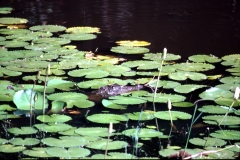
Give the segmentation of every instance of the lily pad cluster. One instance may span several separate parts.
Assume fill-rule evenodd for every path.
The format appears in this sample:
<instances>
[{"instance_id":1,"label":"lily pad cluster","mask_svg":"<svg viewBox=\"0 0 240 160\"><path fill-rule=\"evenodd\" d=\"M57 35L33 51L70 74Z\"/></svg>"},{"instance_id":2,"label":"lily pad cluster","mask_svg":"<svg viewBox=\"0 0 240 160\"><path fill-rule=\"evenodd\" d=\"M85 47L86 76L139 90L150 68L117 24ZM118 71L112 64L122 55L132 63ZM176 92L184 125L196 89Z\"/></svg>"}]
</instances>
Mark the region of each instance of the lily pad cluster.
<instances>
[{"instance_id":1,"label":"lily pad cluster","mask_svg":"<svg viewBox=\"0 0 240 160\"><path fill-rule=\"evenodd\" d=\"M124 153L116 151L140 148L142 152L145 146L139 143L138 139L145 141L155 139L171 139L171 135L163 131L171 127L180 120L189 123L194 114L183 107L191 107L195 105L191 97L212 103L208 105L203 105L198 108L201 120L207 125L222 127L239 127L240 123L239 111L240 99L234 99L235 89L240 86L240 67L239 54L235 54L219 57L204 54L190 56L187 62L182 61L180 55L169 53L164 58L164 53L150 53L147 47L151 42L135 40L120 40L116 42L118 46L111 48L108 55L95 52L78 50L78 46L72 45L72 41L82 41L95 39L100 32L100 28L87 26L68 27L57 25L40 25L22 29L8 26L18 24L26 24L28 20L22 18L0 17L0 24L6 26L0 29L0 103L0 119L3 124L2 132L12 136L11 139L7 136L0 139L0 153L20 153L30 157L51 158L55 157L64 158L123 158L137 158L136 154ZM215 130L208 135L211 137L197 138L190 138L189 143L206 148L192 150L187 148L186 151L193 155L208 149L207 147L224 147L230 140L239 140L239 131L233 129ZM171 147L157 152L161 156L166 157L180 152L180 146ZM216 70L216 65L227 66L226 72L231 75L209 75ZM127 54L143 54L141 59L127 59L120 57L114 53ZM28 122L31 117L35 121L29 125L15 126L9 125L23 118ZM160 126L160 132L155 125L156 121L169 124ZM5 14L13 8L0 8L0 13ZM166 106L169 101L173 104L171 110ZM109 150L108 154L94 154L107 150ZM157 105L157 110L153 112L152 105ZM108 124L113 124L113 128L108 128ZM231 149L227 154L233 156ZM173 132L180 133L175 127ZM17 78L22 83L15 83ZM134 126L127 126L133 122ZM125 140L130 138L132 142ZM170 120L173 124L169 126ZM155 77L159 75L159 80Z\"/></svg>"}]
</instances>

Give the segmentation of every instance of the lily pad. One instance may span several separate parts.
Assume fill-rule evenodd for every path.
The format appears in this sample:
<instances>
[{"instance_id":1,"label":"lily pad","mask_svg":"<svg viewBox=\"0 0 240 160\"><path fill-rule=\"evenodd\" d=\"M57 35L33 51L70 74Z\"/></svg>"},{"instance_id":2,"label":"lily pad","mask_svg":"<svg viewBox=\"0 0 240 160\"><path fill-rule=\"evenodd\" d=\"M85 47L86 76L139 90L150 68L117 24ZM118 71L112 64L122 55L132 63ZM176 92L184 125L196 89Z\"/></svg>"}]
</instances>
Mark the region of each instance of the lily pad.
<instances>
[{"instance_id":1,"label":"lily pad","mask_svg":"<svg viewBox=\"0 0 240 160\"><path fill-rule=\"evenodd\" d=\"M80 27L73 27L67 28L66 32L69 33L100 33L100 28L96 27L82 26Z\"/></svg>"},{"instance_id":2,"label":"lily pad","mask_svg":"<svg viewBox=\"0 0 240 160\"><path fill-rule=\"evenodd\" d=\"M106 150L107 140L108 139L102 139L97 141L91 142L89 144L88 143L86 147L88 148L100 150ZM127 142L123 141L115 141L109 140L109 141L107 149L109 150L113 150L125 148L128 144Z\"/></svg>"},{"instance_id":3,"label":"lily pad","mask_svg":"<svg viewBox=\"0 0 240 160\"><path fill-rule=\"evenodd\" d=\"M123 134L130 137L134 137L145 138L149 138L158 137L164 134L161 132L159 132L153 129L142 128L140 129L129 129L122 131L122 135Z\"/></svg>"},{"instance_id":4,"label":"lily pad","mask_svg":"<svg viewBox=\"0 0 240 160\"><path fill-rule=\"evenodd\" d=\"M207 76L201 73L193 72L186 72L182 71L178 71L176 72L170 73L168 76L170 79L182 81L188 79L188 78L195 81L199 81L207 79Z\"/></svg>"},{"instance_id":5,"label":"lily pad","mask_svg":"<svg viewBox=\"0 0 240 160\"><path fill-rule=\"evenodd\" d=\"M74 41L82 41L96 39L97 37L97 36L93 34L81 33L74 33L70 34L64 34L60 35L60 37L68 39Z\"/></svg>"},{"instance_id":6,"label":"lily pad","mask_svg":"<svg viewBox=\"0 0 240 160\"><path fill-rule=\"evenodd\" d=\"M116 104L109 100L105 99L103 99L102 102L103 106L107 108L116 109L126 109L127 107L127 106Z\"/></svg>"},{"instance_id":7,"label":"lily pad","mask_svg":"<svg viewBox=\"0 0 240 160\"><path fill-rule=\"evenodd\" d=\"M66 148L73 147L77 147L86 145L88 142L88 141L85 137L75 136L60 136L58 140L58 138L51 137L43 138L41 141L43 144L54 147L62 147Z\"/></svg>"},{"instance_id":8,"label":"lily pad","mask_svg":"<svg viewBox=\"0 0 240 160\"><path fill-rule=\"evenodd\" d=\"M28 20L23 18L19 18L9 17L3 17L1 18L0 19L0 24L24 24L28 22Z\"/></svg>"},{"instance_id":9,"label":"lily pad","mask_svg":"<svg viewBox=\"0 0 240 160\"><path fill-rule=\"evenodd\" d=\"M222 139L229 140L240 140L240 131L232 130L219 130L215 131L216 132L210 134L210 136Z\"/></svg>"},{"instance_id":10,"label":"lily pad","mask_svg":"<svg viewBox=\"0 0 240 160\"><path fill-rule=\"evenodd\" d=\"M227 142L224 140L215 138L207 137L202 138L204 139L200 138L193 138L189 140L189 142L195 145L209 147L207 146L212 146L219 147L224 146Z\"/></svg>"},{"instance_id":11,"label":"lily pad","mask_svg":"<svg viewBox=\"0 0 240 160\"><path fill-rule=\"evenodd\" d=\"M39 140L35 138L24 138L26 139L18 138L14 138L9 141L9 142L14 145L29 146L31 146L36 145L40 143L40 140Z\"/></svg>"},{"instance_id":12,"label":"lily pad","mask_svg":"<svg viewBox=\"0 0 240 160\"><path fill-rule=\"evenodd\" d=\"M229 111L230 113L234 111L233 110L229 110L229 107L217 105L205 105L198 109L199 111L208 113L213 114L224 114Z\"/></svg>"},{"instance_id":13,"label":"lily pad","mask_svg":"<svg viewBox=\"0 0 240 160\"><path fill-rule=\"evenodd\" d=\"M8 132L9 132L15 135L26 135L33 134L37 133L37 130L35 128L31 127L22 127L20 128L14 127L9 129L8 128Z\"/></svg>"},{"instance_id":14,"label":"lily pad","mask_svg":"<svg viewBox=\"0 0 240 160\"><path fill-rule=\"evenodd\" d=\"M141 54L149 52L149 49L142 47L130 47L120 46L116 46L118 47L113 47L111 48L111 52L119 53L124 54Z\"/></svg>"},{"instance_id":15,"label":"lily pad","mask_svg":"<svg viewBox=\"0 0 240 160\"><path fill-rule=\"evenodd\" d=\"M154 93L150 93L145 97L149 102L153 102L153 101L157 103L167 103L169 98L170 101L171 99L171 102L180 102L185 100L185 97L181 95L174 94L158 93L156 95L154 99Z\"/></svg>"},{"instance_id":16,"label":"lily pad","mask_svg":"<svg viewBox=\"0 0 240 160\"><path fill-rule=\"evenodd\" d=\"M117 41L116 43L121 46L130 46L132 47L135 46L133 47L138 46L149 46L151 43L144 41L132 40L134 41L128 40L120 40L122 41Z\"/></svg>"},{"instance_id":17,"label":"lily pad","mask_svg":"<svg viewBox=\"0 0 240 160\"><path fill-rule=\"evenodd\" d=\"M30 110L30 98L31 100L31 107L37 109L37 110L41 110L43 107L43 98L45 98L45 100L44 109L48 108L48 100L44 97L43 97L42 93L36 91L32 91L32 89L28 89L24 90L21 90L15 93L13 99L14 104L16 105L18 109L25 110ZM38 96L38 98L36 102L35 103L35 107L34 104L34 95L37 94ZM31 96L32 93L32 98Z\"/></svg>"},{"instance_id":18,"label":"lily pad","mask_svg":"<svg viewBox=\"0 0 240 160\"><path fill-rule=\"evenodd\" d=\"M142 111L144 112L140 112L126 113L126 115L127 115L129 119L134 120L141 120L139 121L151 120L155 118L154 114L150 112L148 112Z\"/></svg>"},{"instance_id":19,"label":"lily pad","mask_svg":"<svg viewBox=\"0 0 240 160\"><path fill-rule=\"evenodd\" d=\"M200 88L207 87L206 85L200 85L188 84L184 84L186 85L181 85L174 88L174 91L180 93L189 93L194 91Z\"/></svg>"},{"instance_id":20,"label":"lily pad","mask_svg":"<svg viewBox=\"0 0 240 160\"><path fill-rule=\"evenodd\" d=\"M37 26L33 26L29 28L30 30L35 31L50 32L56 32L65 31L66 29L66 27L58 25L39 25Z\"/></svg>"},{"instance_id":21,"label":"lily pad","mask_svg":"<svg viewBox=\"0 0 240 160\"><path fill-rule=\"evenodd\" d=\"M160 64L160 63L156 61L140 60L136 60L134 61L128 61L121 64L124 66L126 66L132 68L137 67L138 70L144 70L155 69L159 68Z\"/></svg>"},{"instance_id":22,"label":"lily pad","mask_svg":"<svg viewBox=\"0 0 240 160\"><path fill-rule=\"evenodd\" d=\"M51 123L47 124L35 124L34 127L35 127L39 130L44 132L48 132L55 133L68 130L71 129L72 126L68 125L69 124L60 123L54 124L56 123Z\"/></svg>"},{"instance_id":23,"label":"lily pad","mask_svg":"<svg viewBox=\"0 0 240 160\"><path fill-rule=\"evenodd\" d=\"M87 136L98 137L107 137L108 135L108 128L92 127L82 127L77 129L76 128L75 133L76 133L83 136ZM114 132L115 132L114 128L113 131Z\"/></svg>"},{"instance_id":24,"label":"lily pad","mask_svg":"<svg viewBox=\"0 0 240 160\"><path fill-rule=\"evenodd\" d=\"M158 61L162 60L163 54L164 53L146 53L145 55L144 53L143 59L147 59L151 60ZM173 61L178 60L182 57L180 55L176 55L171 53L167 53L166 58L165 57L164 61Z\"/></svg>"},{"instance_id":25,"label":"lily pad","mask_svg":"<svg viewBox=\"0 0 240 160\"><path fill-rule=\"evenodd\" d=\"M42 158L53 157L51 156L50 155L46 153L46 149L48 148L34 147L31 149L27 149L22 152L23 154L33 157L40 157Z\"/></svg>"},{"instance_id":26,"label":"lily pad","mask_svg":"<svg viewBox=\"0 0 240 160\"><path fill-rule=\"evenodd\" d=\"M111 96L113 97L109 97L113 103L119 104L122 105L130 105L139 104L146 103L147 101L145 98L141 97L135 97L131 96L133 97L119 96Z\"/></svg>"},{"instance_id":27,"label":"lily pad","mask_svg":"<svg viewBox=\"0 0 240 160\"><path fill-rule=\"evenodd\" d=\"M205 63L177 63L179 64L175 64L171 66L179 70L186 71L206 71L214 69L215 67L214 65Z\"/></svg>"},{"instance_id":28,"label":"lily pad","mask_svg":"<svg viewBox=\"0 0 240 160\"><path fill-rule=\"evenodd\" d=\"M221 125L239 125L240 123L240 117L234 116L229 116L229 114L226 118L224 115L212 115L208 116L203 116L202 119L205 120L210 121L208 120L214 121L216 125L219 125L220 122L222 122Z\"/></svg>"},{"instance_id":29,"label":"lily pad","mask_svg":"<svg viewBox=\"0 0 240 160\"><path fill-rule=\"evenodd\" d=\"M22 146L17 146L9 144L4 144L6 145L0 145L0 152L7 153L17 153L22 151L26 149L26 147Z\"/></svg>"},{"instance_id":30,"label":"lily pad","mask_svg":"<svg viewBox=\"0 0 240 160\"><path fill-rule=\"evenodd\" d=\"M111 114L92 114L94 115L87 116L87 119L92 122L98 123L109 124L110 122L115 123L120 123L122 121L127 121L128 119L127 117L123 115Z\"/></svg>"},{"instance_id":31,"label":"lily pad","mask_svg":"<svg viewBox=\"0 0 240 160\"><path fill-rule=\"evenodd\" d=\"M180 83L173 81L163 80L159 80L158 84L158 88L160 88L161 87L165 89L169 89L174 88L181 85ZM154 87L156 87L157 81L158 80L154 80L153 82L152 80L149 84L149 86Z\"/></svg>"},{"instance_id":32,"label":"lily pad","mask_svg":"<svg viewBox=\"0 0 240 160\"><path fill-rule=\"evenodd\" d=\"M176 111L171 111L171 117L170 116L169 111L159 111L155 113L154 112L154 116L157 118L165 120L171 120L171 118L172 116L172 120L176 120L180 119L184 120L189 119L192 117L190 114L184 112Z\"/></svg>"},{"instance_id":33,"label":"lily pad","mask_svg":"<svg viewBox=\"0 0 240 160\"><path fill-rule=\"evenodd\" d=\"M221 61L221 59L215 56L211 55L193 55L189 57L188 58L188 59L194 62L202 63L206 62L211 63L217 63Z\"/></svg>"},{"instance_id":34,"label":"lily pad","mask_svg":"<svg viewBox=\"0 0 240 160\"><path fill-rule=\"evenodd\" d=\"M68 74L69 75L73 77L81 77L85 76L85 78L100 78L107 77L109 74L109 72L99 69L95 68L90 68L88 69L82 69L69 71Z\"/></svg>"},{"instance_id":35,"label":"lily pad","mask_svg":"<svg viewBox=\"0 0 240 160\"><path fill-rule=\"evenodd\" d=\"M42 122L48 123L49 122L62 122L60 123L66 122L72 120L72 119L71 117L66 115L52 114L53 115L48 116L50 115L41 115L37 117L38 120Z\"/></svg>"},{"instance_id":36,"label":"lily pad","mask_svg":"<svg viewBox=\"0 0 240 160\"><path fill-rule=\"evenodd\" d=\"M47 148L46 153L54 157L67 158L76 158L85 157L89 155L91 153L90 150L83 148L72 148L66 149L57 147L53 147L51 148Z\"/></svg>"}]
</instances>

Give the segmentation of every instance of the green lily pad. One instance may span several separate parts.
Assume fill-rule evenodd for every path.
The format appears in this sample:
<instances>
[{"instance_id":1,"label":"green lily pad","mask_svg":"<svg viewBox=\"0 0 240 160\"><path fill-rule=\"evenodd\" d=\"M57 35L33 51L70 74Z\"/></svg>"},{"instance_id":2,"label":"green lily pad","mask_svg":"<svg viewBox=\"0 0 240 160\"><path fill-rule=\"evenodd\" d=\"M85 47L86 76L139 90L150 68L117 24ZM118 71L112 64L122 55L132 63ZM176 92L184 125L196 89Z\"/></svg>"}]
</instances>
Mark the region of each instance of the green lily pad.
<instances>
[{"instance_id":1,"label":"green lily pad","mask_svg":"<svg viewBox=\"0 0 240 160\"><path fill-rule=\"evenodd\" d=\"M30 30L26 29L14 29L2 28L4 29L0 29L0 33L2 34L11 35L20 35L28 33L30 33Z\"/></svg>"},{"instance_id":2,"label":"green lily pad","mask_svg":"<svg viewBox=\"0 0 240 160\"><path fill-rule=\"evenodd\" d=\"M48 87L56 88L60 90L67 91L72 90L70 89L74 87L74 82L64 80L60 79L50 79L48 82Z\"/></svg>"},{"instance_id":3,"label":"green lily pad","mask_svg":"<svg viewBox=\"0 0 240 160\"><path fill-rule=\"evenodd\" d=\"M37 117L38 120L42 122L48 123L49 122L62 122L60 123L66 122L72 120L72 119L71 117L66 115L52 114L53 115L48 116L50 115L41 115Z\"/></svg>"},{"instance_id":4,"label":"green lily pad","mask_svg":"<svg viewBox=\"0 0 240 160\"><path fill-rule=\"evenodd\" d=\"M8 128L8 132L9 132L15 135L26 135L33 134L37 133L37 130L35 128L31 127L22 127L20 128L14 127L9 129Z\"/></svg>"},{"instance_id":5,"label":"green lily pad","mask_svg":"<svg viewBox=\"0 0 240 160\"><path fill-rule=\"evenodd\" d=\"M29 28L30 30L34 31L49 32L59 32L67 30L66 29L66 27L58 25L39 25L37 26L33 26Z\"/></svg>"},{"instance_id":6,"label":"green lily pad","mask_svg":"<svg viewBox=\"0 0 240 160\"><path fill-rule=\"evenodd\" d=\"M102 102L103 106L107 108L116 109L127 109L127 106L116 104L109 100L105 99L103 99Z\"/></svg>"},{"instance_id":7,"label":"green lily pad","mask_svg":"<svg viewBox=\"0 0 240 160\"><path fill-rule=\"evenodd\" d=\"M23 18L19 18L7 17L3 17L1 18L0 19L0 24L24 24L28 22L28 20Z\"/></svg>"},{"instance_id":8,"label":"green lily pad","mask_svg":"<svg viewBox=\"0 0 240 160\"><path fill-rule=\"evenodd\" d=\"M69 71L68 74L69 75L73 77L81 77L85 76L85 78L100 78L107 77L109 74L109 72L99 69L95 68L90 68L88 69L81 69Z\"/></svg>"},{"instance_id":9,"label":"green lily pad","mask_svg":"<svg viewBox=\"0 0 240 160\"><path fill-rule=\"evenodd\" d=\"M171 111L171 116L170 118L170 114L169 111L159 111L155 113L154 112L154 116L157 118L165 120L171 120L171 118L172 116L172 120L176 120L181 119L185 120L186 119L190 119L192 116L189 114L184 112L176 111Z\"/></svg>"},{"instance_id":10,"label":"green lily pad","mask_svg":"<svg viewBox=\"0 0 240 160\"><path fill-rule=\"evenodd\" d=\"M163 87L161 88L168 89L174 88L181 85L180 83L172 81L164 80L160 80L158 83L158 88ZM158 80L153 80L155 81L151 81L149 84L149 86L154 87L156 87L157 81Z\"/></svg>"},{"instance_id":11,"label":"green lily pad","mask_svg":"<svg viewBox=\"0 0 240 160\"><path fill-rule=\"evenodd\" d=\"M5 110L9 111L13 111L17 109L15 108L14 108L7 104L3 104L1 105L0 106L0 111L5 111Z\"/></svg>"},{"instance_id":12,"label":"green lily pad","mask_svg":"<svg viewBox=\"0 0 240 160\"><path fill-rule=\"evenodd\" d=\"M198 109L199 111L208 113L213 114L224 114L229 111L230 113L234 111L233 110L229 110L229 107L217 105L205 105Z\"/></svg>"},{"instance_id":13,"label":"green lily pad","mask_svg":"<svg viewBox=\"0 0 240 160\"><path fill-rule=\"evenodd\" d=\"M0 46L4 46L8 48L23 47L29 44L28 42L20 41L16 41L12 40L14 41L6 41L0 42Z\"/></svg>"},{"instance_id":14,"label":"green lily pad","mask_svg":"<svg viewBox=\"0 0 240 160\"><path fill-rule=\"evenodd\" d=\"M145 97L149 102L153 102L153 101L157 103L167 103L169 98L169 101L170 99L172 103L176 102L180 102L185 100L185 97L181 95L174 94L158 93L156 95L154 100L154 93L150 93Z\"/></svg>"},{"instance_id":15,"label":"green lily pad","mask_svg":"<svg viewBox=\"0 0 240 160\"><path fill-rule=\"evenodd\" d=\"M109 124L110 122L115 123L120 123L122 121L127 121L128 119L127 117L123 115L111 114L92 114L94 115L87 116L87 120L88 120L92 122L98 123Z\"/></svg>"},{"instance_id":16,"label":"green lily pad","mask_svg":"<svg viewBox=\"0 0 240 160\"><path fill-rule=\"evenodd\" d=\"M189 142L195 145L208 147L211 146L219 147L224 146L227 142L224 140L215 138L207 137L202 138L204 139L200 138L193 138L189 140Z\"/></svg>"},{"instance_id":17,"label":"green lily pad","mask_svg":"<svg viewBox=\"0 0 240 160\"><path fill-rule=\"evenodd\" d=\"M112 47L111 50L111 52L119 53L124 54L141 54L149 52L149 49L148 49L144 47L136 47L120 46L115 46L117 47Z\"/></svg>"},{"instance_id":18,"label":"green lily pad","mask_svg":"<svg viewBox=\"0 0 240 160\"><path fill-rule=\"evenodd\" d=\"M236 77L230 76L226 77L224 77L220 79L220 82L228 84L240 84L240 80L239 77L235 76Z\"/></svg>"},{"instance_id":19,"label":"green lily pad","mask_svg":"<svg viewBox=\"0 0 240 160\"><path fill-rule=\"evenodd\" d=\"M208 89L200 94L199 95L200 98L207 100L214 100L220 97L228 98L232 98L233 101L233 94L234 96L233 92L224 90L216 87L211 87L213 88Z\"/></svg>"},{"instance_id":20,"label":"green lily pad","mask_svg":"<svg viewBox=\"0 0 240 160\"><path fill-rule=\"evenodd\" d=\"M46 149L48 148L36 147L32 147L34 148L24 150L22 153L25 155L27 155L33 157L40 157L42 158L53 157L51 156L50 155L46 153Z\"/></svg>"},{"instance_id":21,"label":"green lily pad","mask_svg":"<svg viewBox=\"0 0 240 160\"><path fill-rule=\"evenodd\" d=\"M108 139L102 139L97 141L91 142L89 144L88 143L86 147L88 148L100 150L106 150L107 140ZM109 140L107 149L109 150L113 150L125 148L128 144L127 142L123 141L115 141Z\"/></svg>"},{"instance_id":22,"label":"green lily pad","mask_svg":"<svg viewBox=\"0 0 240 160\"><path fill-rule=\"evenodd\" d=\"M188 84L184 84L186 85L181 85L174 88L174 91L180 93L189 93L194 91L200 88L207 87L206 85L202 85Z\"/></svg>"},{"instance_id":23,"label":"green lily pad","mask_svg":"<svg viewBox=\"0 0 240 160\"><path fill-rule=\"evenodd\" d=\"M240 140L240 131L232 130L219 130L215 131L216 132L210 134L210 136L217 138L228 140Z\"/></svg>"},{"instance_id":24,"label":"green lily pad","mask_svg":"<svg viewBox=\"0 0 240 160\"><path fill-rule=\"evenodd\" d=\"M178 71L176 72L170 73L168 76L170 79L182 81L188 79L188 78L195 81L199 81L207 79L207 76L201 73L193 72L186 72L182 71Z\"/></svg>"},{"instance_id":25,"label":"green lily pad","mask_svg":"<svg viewBox=\"0 0 240 160\"><path fill-rule=\"evenodd\" d=\"M221 61L221 59L215 56L211 55L193 55L189 57L188 58L188 59L194 62L202 63L206 62L211 63L217 63Z\"/></svg>"},{"instance_id":26,"label":"green lily pad","mask_svg":"<svg viewBox=\"0 0 240 160\"><path fill-rule=\"evenodd\" d=\"M108 98L113 102L111 103L114 103L122 105L127 105L142 104L147 102L147 100L145 98L141 97L137 97L131 96L133 97L119 96L113 96Z\"/></svg>"},{"instance_id":27,"label":"green lily pad","mask_svg":"<svg viewBox=\"0 0 240 160\"><path fill-rule=\"evenodd\" d=\"M54 157L67 158L76 158L85 157L91 154L90 150L83 148L72 148L66 149L57 147L53 147L51 148L47 148L46 153Z\"/></svg>"},{"instance_id":28,"label":"green lily pad","mask_svg":"<svg viewBox=\"0 0 240 160\"><path fill-rule=\"evenodd\" d=\"M151 120L155 118L154 114L150 112L134 112L132 113L126 113L126 115L127 115L129 119L134 120L139 120L143 121L147 120Z\"/></svg>"},{"instance_id":29,"label":"green lily pad","mask_svg":"<svg viewBox=\"0 0 240 160\"><path fill-rule=\"evenodd\" d=\"M205 120L210 121L208 120L213 121L214 121L216 125L219 125L220 122L222 122L221 125L239 125L240 123L240 117L234 116L229 116L229 114L226 118L224 115L211 115L209 116L203 116L202 119Z\"/></svg>"},{"instance_id":30,"label":"green lily pad","mask_svg":"<svg viewBox=\"0 0 240 160\"><path fill-rule=\"evenodd\" d=\"M71 129L72 126L68 125L69 124L59 123L54 124L56 123L50 123L48 124L35 124L34 127L35 127L39 130L44 132L48 132L55 133L68 130Z\"/></svg>"},{"instance_id":31,"label":"green lily pad","mask_svg":"<svg viewBox=\"0 0 240 160\"><path fill-rule=\"evenodd\" d=\"M75 133L76 133L83 136L87 136L100 137L107 137L108 135L108 128L92 127L82 127L77 129L76 128ZM114 132L115 132L114 128L113 131Z\"/></svg>"},{"instance_id":32,"label":"green lily pad","mask_svg":"<svg viewBox=\"0 0 240 160\"><path fill-rule=\"evenodd\" d=\"M6 145L0 145L0 152L7 153L17 153L22 151L26 149L26 147L22 146L17 146L9 144L4 144Z\"/></svg>"},{"instance_id":33,"label":"green lily pad","mask_svg":"<svg viewBox=\"0 0 240 160\"><path fill-rule=\"evenodd\" d=\"M78 41L91 40L97 38L97 36L93 34L81 33L74 33L70 34L64 34L60 35L60 37L68 39L74 41Z\"/></svg>"},{"instance_id":34,"label":"green lily pad","mask_svg":"<svg viewBox=\"0 0 240 160\"><path fill-rule=\"evenodd\" d=\"M125 66L132 68L138 67L136 68L139 70L144 70L155 69L159 68L160 64L160 63L156 61L142 60L134 60L136 61L131 61L123 62L122 65Z\"/></svg>"},{"instance_id":35,"label":"green lily pad","mask_svg":"<svg viewBox=\"0 0 240 160\"><path fill-rule=\"evenodd\" d=\"M13 8L9 7L0 7L0 14L8 14L12 12Z\"/></svg>"},{"instance_id":36,"label":"green lily pad","mask_svg":"<svg viewBox=\"0 0 240 160\"><path fill-rule=\"evenodd\" d=\"M171 66L179 70L186 71L207 71L215 68L215 66L211 64L203 63L177 63L179 64L175 64Z\"/></svg>"},{"instance_id":37,"label":"green lily pad","mask_svg":"<svg viewBox=\"0 0 240 160\"><path fill-rule=\"evenodd\" d=\"M162 135L163 135L163 133L155 130L153 129L142 128L140 129L129 129L122 131L122 135L123 134L130 137L134 137L145 138L149 138L158 137Z\"/></svg>"},{"instance_id":38,"label":"green lily pad","mask_svg":"<svg viewBox=\"0 0 240 160\"><path fill-rule=\"evenodd\" d=\"M47 44L62 45L67 44L71 42L70 40L62 38L52 37L48 37L44 38L39 38L33 41L33 43L42 43Z\"/></svg>"},{"instance_id":39,"label":"green lily pad","mask_svg":"<svg viewBox=\"0 0 240 160\"><path fill-rule=\"evenodd\" d=\"M44 109L48 108L48 100L44 97L43 97L42 93L36 91L32 91L32 89L28 89L24 90L21 90L15 93L13 99L14 104L16 105L18 109L23 110L30 110L30 98L31 100L31 107L37 109L37 110L41 110L43 107L43 98L45 98L45 100ZM36 102L35 101L35 106L34 105L34 95L37 94L38 96L38 98ZM32 93L32 98L31 96Z\"/></svg>"},{"instance_id":40,"label":"green lily pad","mask_svg":"<svg viewBox=\"0 0 240 160\"><path fill-rule=\"evenodd\" d=\"M190 107L194 106L194 104L190 102L176 102L172 103L172 106L177 107Z\"/></svg>"},{"instance_id":41,"label":"green lily pad","mask_svg":"<svg viewBox=\"0 0 240 160\"><path fill-rule=\"evenodd\" d=\"M147 59L151 60L158 61L162 60L163 55L162 54L164 53L146 53L145 55L144 53L143 59ZM176 55L171 53L167 53L166 58L165 57L164 61L174 61L180 59L181 57L180 55Z\"/></svg>"},{"instance_id":42,"label":"green lily pad","mask_svg":"<svg viewBox=\"0 0 240 160\"><path fill-rule=\"evenodd\" d=\"M18 138L14 138L9 141L9 142L14 145L29 146L31 146L36 145L40 143L40 140L39 140L35 138L24 138L26 139Z\"/></svg>"},{"instance_id":43,"label":"green lily pad","mask_svg":"<svg viewBox=\"0 0 240 160\"><path fill-rule=\"evenodd\" d=\"M88 140L84 138L86 137L74 136L60 136L58 140L58 138L51 137L43 138L41 141L43 144L54 147L62 147L66 148L73 147L77 147L86 145L88 142Z\"/></svg>"}]
</instances>

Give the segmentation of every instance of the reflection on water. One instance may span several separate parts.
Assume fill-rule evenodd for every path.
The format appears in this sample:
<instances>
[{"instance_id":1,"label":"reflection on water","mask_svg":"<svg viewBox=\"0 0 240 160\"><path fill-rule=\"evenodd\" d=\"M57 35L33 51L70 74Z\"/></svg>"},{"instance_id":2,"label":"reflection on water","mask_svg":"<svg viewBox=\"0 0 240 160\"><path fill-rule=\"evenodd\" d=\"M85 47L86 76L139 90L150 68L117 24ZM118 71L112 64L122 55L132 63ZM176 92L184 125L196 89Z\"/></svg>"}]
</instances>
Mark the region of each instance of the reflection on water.
<instances>
[{"instance_id":1,"label":"reflection on water","mask_svg":"<svg viewBox=\"0 0 240 160\"><path fill-rule=\"evenodd\" d=\"M54 24L70 27L79 26L87 26L100 27L102 32L96 40L82 43L79 44L80 49L93 51L98 47L100 51L109 51L117 40L135 39L144 40L151 42L150 52L161 52L164 47L168 48L169 52L182 55L184 57L194 54L212 54L218 56L235 53L239 53L239 29L240 25L239 1L233 0L227 0L223 1L215 0L193 0L190 4L188 0L177 1L173 0L164 1L164 0L139 1L135 0L97 0L93 1L85 0L36 0L32 1L22 0L1 0L0 6L10 6L16 9L11 16L27 18L29 21L29 25Z\"/></svg>"}]
</instances>

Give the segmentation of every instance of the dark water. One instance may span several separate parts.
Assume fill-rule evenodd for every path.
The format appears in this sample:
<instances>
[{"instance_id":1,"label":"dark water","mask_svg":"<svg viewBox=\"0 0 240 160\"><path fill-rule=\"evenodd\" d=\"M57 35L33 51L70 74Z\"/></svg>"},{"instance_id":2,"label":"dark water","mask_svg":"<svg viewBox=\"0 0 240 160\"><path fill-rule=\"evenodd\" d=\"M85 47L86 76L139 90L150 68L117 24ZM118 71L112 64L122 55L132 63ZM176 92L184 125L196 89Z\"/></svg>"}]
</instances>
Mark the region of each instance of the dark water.
<instances>
[{"instance_id":1,"label":"dark water","mask_svg":"<svg viewBox=\"0 0 240 160\"><path fill-rule=\"evenodd\" d=\"M170 53L179 54L186 59L189 55L198 54L212 54L220 57L229 54L240 53L240 37L239 33L240 25L240 2L236 0L156 0L82 0L1 0L0 6L8 7L12 7L16 10L10 16L25 18L29 20L29 26L35 25L50 24L63 25L67 27L85 26L100 27L101 33L96 40L78 43L78 49L93 51L97 48L101 52L109 52L111 47L115 45L115 41L122 40L143 40L151 42L149 48L151 52L161 52L165 46Z\"/></svg>"}]
</instances>

